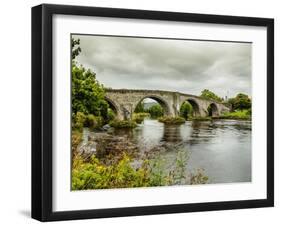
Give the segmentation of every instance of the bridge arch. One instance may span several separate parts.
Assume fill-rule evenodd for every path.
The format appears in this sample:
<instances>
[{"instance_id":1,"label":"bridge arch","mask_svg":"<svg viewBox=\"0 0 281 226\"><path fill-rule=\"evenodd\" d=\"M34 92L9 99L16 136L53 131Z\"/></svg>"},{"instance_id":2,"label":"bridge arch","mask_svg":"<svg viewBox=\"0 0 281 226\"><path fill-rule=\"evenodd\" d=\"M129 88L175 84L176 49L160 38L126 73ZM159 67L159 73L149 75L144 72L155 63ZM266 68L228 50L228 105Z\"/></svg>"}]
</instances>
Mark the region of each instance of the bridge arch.
<instances>
[{"instance_id":1,"label":"bridge arch","mask_svg":"<svg viewBox=\"0 0 281 226\"><path fill-rule=\"evenodd\" d=\"M133 111L134 112L138 104L142 102L145 99L149 98L154 100L158 103L160 104L163 109L164 115L166 115L166 116L171 114L170 107L168 103L163 98L156 95L147 95L143 97L135 104Z\"/></svg>"},{"instance_id":2,"label":"bridge arch","mask_svg":"<svg viewBox=\"0 0 281 226\"><path fill-rule=\"evenodd\" d=\"M193 117L197 117L201 116L200 105L194 98L189 98L185 99L182 103L183 104L185 102L189 102L191 104L193 112L193 116L192 114Z\"/></svg>"},{"instance_id":3,"label":"bridge arch","mask_svg":"<svg viewBox=\"0 0 281 226\"><path fill-rule=\"evenodd\" d=\"M119 105L113 100L107 96L104 97L107 102L108 103L110 108L112 109L116 116L114 116L118 119L123 119L121 111Z\"/></svg>"},{"instance_id":4,"label":"bridge arch","mask_svg":"<svg viewBox=\"0 0 281 226\"><path fill-rule=\"evenodd\" d=\"M105 99L109 105L112 110L116 113L117 113L119 109L116 103L108 97L105 96Z\"/></svg>"},{"instance_id":5,"label":"bridge arch","mask_svg":"<svg viewBox=\"0 0 281 226\"><path fill-rule=\"evenodd\" d=\"M212 103L208 106L207 110L208 112L208 116L219 116L219 112L217 104L213 103Z\"/></svg>"}]
</instances>

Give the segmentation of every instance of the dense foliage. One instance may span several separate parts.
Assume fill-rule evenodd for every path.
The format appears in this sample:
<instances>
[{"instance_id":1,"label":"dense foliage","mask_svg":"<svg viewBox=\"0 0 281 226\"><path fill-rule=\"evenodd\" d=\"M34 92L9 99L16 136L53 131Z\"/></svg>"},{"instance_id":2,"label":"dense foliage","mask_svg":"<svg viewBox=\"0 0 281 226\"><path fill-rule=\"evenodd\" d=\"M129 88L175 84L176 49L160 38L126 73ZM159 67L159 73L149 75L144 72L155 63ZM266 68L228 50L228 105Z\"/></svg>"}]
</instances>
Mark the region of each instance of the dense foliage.
<instances>
[{"instance_id":1,"label":"dense foliage","mask_svg":"<svg viewBox=\"0 0 281 226\"><path fill-rule=\"evenodd\" d=\"M192 117L193 111L192 105L187 101L183 103L180 108L180 116L186 119L186 120L191 117Z\"/></svg>"},{"instance_id":2,"label":"dense foliage","mask_svg":"<svg viewBox=\"0 0 281 226\"><path fill-rule=\"evenodd\" d=\"M201 94L200 96L206 99L210 100L214 100L218 102L222 102L223 100L224 99L220 97L213 92L207 89L204 89L201 93Z\"/></svg>"},{"instance_id":3,"label":"dense foliage","mask_svg":"<svg viewBox=\"0 0 281 226\"><path fill-rule=\"evenodd\" d=\"M153 119L154 118L158 118L164 115L164 112L162 106L159 104L155 104L151 106L147 111Z\"/></svg>"},{"instance_id":4,"label":"dense foliage","mask_svg":"<svg viewBox=\"0 0 281 226\"><path fill-rule=\"evenodd\" d=\"M186 172L185 165L186 158L183 153L179 152L176 161L174 169L168 172L164 171L165 160L161 159L148 160L144 160L141 166L137 170L131 166L132 160L125 153L120 160L109 165L102 163L97 157L93 155L90 161L85 162L82 157L78 155L74 156L72 171L72 190L102 189L111 188L120 188L141 187L160 186L180 184L204 184L208 182L208 177L204 175L203 170L198 170L194 173L189 174Z\"/></svg>"},{"instance_id":5,"label":"dense foliage","mask_svg":"<svg viewBox=\"0 0 281 226\"><path fill-rule=\"evenodd\" d=\"M135 122L139 124L143 122L145 118L150 117L150 114L145 112L140 112L142 113L134 113L133 115L133 119Z\"/></svg>"},{"instance_id":6,"label":"dense foliage","mask_svg":"<svg viewBox=\"0 0 281 226\"><path fill-rule=\"evenodd\" d=\"M73 60L78 56L81 51L81 47L79 46L80 44L80 39L75 40L75 39L72 38L71 40L72 52L72 60Z\"/></svg>"},{"instance_id":7,"label":"dense foliage","mask_svg":"<svg viewBox=\"0 0 281 226\"><path fill-rule=\"evenodd\" d=\"M231 112L229 112L215 118L224 119L233 119L246 120L250 120L251 118L251 110L249 109L247 110L238 110Z\"/></svg>"},{"instance_id":8,"label":"dense foliage","mask_svg":"<svg viewBox=\"0 0 281 226\"><path fill-rule=\"evenodd\" d=\"M108 104L104 98L105 92L103 87L96 79L96 74L90 70L85 69L82 65L80 65L75 61L75 57L78 56L82 49L78 46L81 40L76 40L72 39L72 102L72 112L73 128L80 128L84 126L95 127L102 124L102 122L108 120Z\"/></svg>"},{"instance_id":9,"label":"dense foliage","mask_svg":"<svg viewBox=\"0 0 281 226\"><path fill-rule=\"evenodd\" d=\"M228 102L230 105L233 111L238 110L247 110L251 109L251 100L248 95L240 93L236 96L237 97L231 98L229 99Z\"/></svg>"}]
</instances>

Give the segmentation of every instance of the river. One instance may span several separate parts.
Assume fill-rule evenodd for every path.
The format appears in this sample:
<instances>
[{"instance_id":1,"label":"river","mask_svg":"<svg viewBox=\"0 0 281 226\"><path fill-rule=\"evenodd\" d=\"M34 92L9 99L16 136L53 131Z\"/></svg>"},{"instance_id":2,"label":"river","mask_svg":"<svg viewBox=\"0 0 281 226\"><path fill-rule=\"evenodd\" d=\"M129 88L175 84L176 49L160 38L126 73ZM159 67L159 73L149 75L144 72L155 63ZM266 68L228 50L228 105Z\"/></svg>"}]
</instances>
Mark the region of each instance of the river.
<instances>
[{"instance_id":1,"label":"river","mask_svg":"<svg viewBox=\"0 0 281 226\"><path fill-rule=\"evenodd\" d=\"M137 153L134 163L136 166L145 158L151 159L161 157L165 162L166 171L172 169L178 156L179 151L186 156L186 161L185 166L187 171L191 172L197 169L203 169L209 179L208 183L224 183L247 182L251 182L251 121L235 120L192 121L188 121L180 125L165 125L155 120L145 118L144 122L134 129L129 130L125 129L118 130L110 129L106 134L115 137L124 138L137 147ZM84 129L84 144L87 144L88 137L95 136L99 133L94 133ZM105 134L103 131L100 135Z\"/></svg>"}]
</instances>

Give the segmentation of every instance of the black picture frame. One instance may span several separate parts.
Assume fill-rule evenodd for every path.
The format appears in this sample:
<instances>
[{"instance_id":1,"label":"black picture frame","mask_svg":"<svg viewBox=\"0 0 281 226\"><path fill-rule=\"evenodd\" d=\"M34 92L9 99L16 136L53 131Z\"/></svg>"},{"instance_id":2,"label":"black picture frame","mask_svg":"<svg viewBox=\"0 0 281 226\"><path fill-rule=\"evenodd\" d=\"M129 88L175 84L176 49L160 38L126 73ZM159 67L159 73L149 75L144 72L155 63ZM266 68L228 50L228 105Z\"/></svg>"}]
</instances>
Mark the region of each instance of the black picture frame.
<instances>
[{"instance_id":1,"label":"black picture frame","mask_svg":"<svg viewBox=\"0 0 281 226\"><path fill-rule=\"evenodd\" d=\"M274 20L266 18L243 17L170 12L124 9L58 5L43 4L32 8L32 218L42 221L71 220L76 219L115 217L143 215L203 211L266 207L274 206ZM267 198L265 199L200 203L188 204L178 204L121 208L82 210L55 212L52 209L52 128L52 100L53 96L52 91L52 19L54 14L90 16L119 18L173 21L235 25L260 26L267 28Z\"/></svg>"}]
</instances>

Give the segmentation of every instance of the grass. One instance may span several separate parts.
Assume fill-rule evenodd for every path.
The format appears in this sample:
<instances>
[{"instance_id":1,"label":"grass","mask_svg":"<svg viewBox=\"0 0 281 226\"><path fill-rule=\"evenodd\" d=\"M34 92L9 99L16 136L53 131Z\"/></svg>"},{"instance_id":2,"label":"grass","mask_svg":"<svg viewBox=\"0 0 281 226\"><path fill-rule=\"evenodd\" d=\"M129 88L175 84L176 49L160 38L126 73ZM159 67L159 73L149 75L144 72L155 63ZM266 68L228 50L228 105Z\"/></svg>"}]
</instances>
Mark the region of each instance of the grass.
<instances>
[{"instance_id":1,"label":"grass","mask_svg":"<svg viewBox=\"0 0 281 226\"><path fill-rule=\"evenodd\" d=\"M212 118L217 119L232 119L247 120L251 120L251 114L249 110L237 110L237 111L225 113L225 114L220 116L214 117Z\"/></svg>"},{"instance_id":2,"label":"grass","mask_svg":"<svg viewBox=\"0 0 281 226\"><path fill-rule=\"evenodd\" d=\"M175 116L177 117L168 116L164 116L159 118L158 117L158 121L166 124L180 124L185 123L185 119L183 117Z\"/></svg>"}]
</instances>

